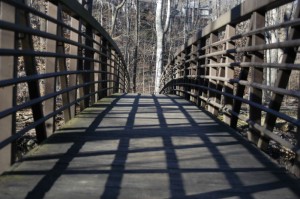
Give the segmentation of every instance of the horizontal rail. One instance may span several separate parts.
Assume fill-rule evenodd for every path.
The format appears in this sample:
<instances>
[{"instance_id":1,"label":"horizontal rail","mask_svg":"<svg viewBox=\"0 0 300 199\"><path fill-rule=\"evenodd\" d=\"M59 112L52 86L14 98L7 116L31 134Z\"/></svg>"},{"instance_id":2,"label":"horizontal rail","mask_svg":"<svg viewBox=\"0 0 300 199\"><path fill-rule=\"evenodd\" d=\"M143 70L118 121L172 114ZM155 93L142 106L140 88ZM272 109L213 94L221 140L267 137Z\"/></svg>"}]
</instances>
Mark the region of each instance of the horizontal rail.
<instances>
[{"instance_id":1,"label":"horizontal rail","mask_svg":"<svg viewBox=\"0 0 300 199\"><path fill-rule=\"evenodd\" d=\"M295 155L295 171L299 171L300 159L300 71L298 47L300 47L300 5L299 1L285 0L245 0L244 2L211 23L192 37L187 44L179 48L170 62L165 66L161 80L161 93L169 93L178 95L192 102L205 109L215 116L223 113L223 121L237 130L239 120L245 122L248 126L247 138L263 150L267 151L272 140L278 143L285 149L293 151ZM295 134L296 146L275 133L277 118L296 128L291 134ZM290 20L282 21L273 25L266 24L267 16L274 13L274 7L278 10L294 10L293 16ZM284 112L280 111L284 103L292 103L296 109ZM274 32L282 37L275 40L269 39L275 37ZM247 116L241 111L242 107L248 111ZM274 59L276 52L280 59ZM279 15L278 19L284 17Z\"/></svg>"},{"instance_id":2,"label":"horizontal rail","mask_svg":"<svg viewBox=\"0 0 300 199\"><path fill-rule=\"evenodd\" d=\"M94 104L97 100L115 93L121 93L128 92L130 79L122 53L117 45L105 30L91 15L91 8L85 8L86 3L93 4L91 0L86 1L82 4L77 1L69 0L58 0L52 1L44 0L31 2L40 6L32 6L24 0L0 0L0 120L0 173L16 160L16 148L18 139L33 129L39 144L57 129L55 121L58 117L63 118L63 123L76 116L77 112ZM30 109L31 122L25 126L21 124L21 119L17 116Z\"/></svg>"}]
</instances>

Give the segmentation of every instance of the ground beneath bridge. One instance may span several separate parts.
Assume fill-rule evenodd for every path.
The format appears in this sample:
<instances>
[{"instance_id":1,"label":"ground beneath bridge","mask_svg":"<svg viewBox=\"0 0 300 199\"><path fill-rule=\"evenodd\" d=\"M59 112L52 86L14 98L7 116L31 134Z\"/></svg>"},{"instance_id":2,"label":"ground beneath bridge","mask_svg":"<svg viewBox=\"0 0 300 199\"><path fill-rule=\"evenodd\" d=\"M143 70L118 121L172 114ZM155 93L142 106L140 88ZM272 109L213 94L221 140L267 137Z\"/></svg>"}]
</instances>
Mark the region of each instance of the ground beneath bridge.
<instances>
[{"instance_id":1,"label":"ground beneath bridge","mask_svg":"<svg viewBox=\"0 0 300 199\"><path fill-rule=\"evenodd\" d=\"M47 140L44 144L33 151L20 163L14 166L11 171L0 177L0 198L53 198L57 199L80 198L126 198L130 199L161 198L241 198L245 199L264 198L276 199L291 198L300 198L299 180L294 180L281 169L276 166L263 154L233 131L224 125L218 122L192 104L176 96L127 94L120 97L115 96L101 100L92 107L86 109Z\"/></svg>"}]
</instances>

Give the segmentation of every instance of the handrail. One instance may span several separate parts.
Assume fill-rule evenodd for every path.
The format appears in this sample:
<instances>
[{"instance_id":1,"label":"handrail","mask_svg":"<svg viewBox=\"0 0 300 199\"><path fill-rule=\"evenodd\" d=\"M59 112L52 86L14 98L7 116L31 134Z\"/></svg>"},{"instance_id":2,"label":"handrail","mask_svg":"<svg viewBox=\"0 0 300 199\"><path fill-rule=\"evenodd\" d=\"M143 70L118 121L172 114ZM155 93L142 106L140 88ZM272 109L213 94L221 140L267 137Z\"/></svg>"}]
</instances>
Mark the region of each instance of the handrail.
<instances>
[{"instance_id":1,"label":"handrail","mask_svg":"<svg viewBox=\"0 0 300 199\"><path fill-rule=\"evenodd\" d=\"M63 117L64 123L75 116L76 112L90 106L101 98L117 93L129 92L129 76L123 56L117 45L104 29L78 1L70 0L44 0L38 2L46 8L43 12L27 4L25 0L0 0L0 131L0 173L12 163L16 161L16 141L29 131L35 130L37 140L39 144L55 131L56 127L55 121L56 117ZM21 126L18 116L24 111L30 111L33 118L31 123ZM27 100L18 100L21 91ZM32 25L31 20L40 21ZM57 102L62 102L58 106Z\"/></svg>"},{"instance_id":2,"label":"handrail","mask_svg":"<svg viewBox=\"0 0 300 199\"><path fill-rule=\"evenodd\" d=\"M245 0L245 1L206 26L203 30L194 35L186 44L178 48L173 59L166 65L161 78L161 93L169 93L179 95L205 109L215 116L223 114L223 121L236 130L240 122L247 122L249 129L246 137L264 151L268 150L271 139L296 156L292 161L299 172L300 158L300 88L289 88L288 84L292 75L300 71L300 65L296 61L300 40L300 2L297 2L294 16L291 20L269 26L265 24L266 16L272 9L282 7L294 0ZM294 126L298 131L296 135L297 141L296 145L290 143L274 133L277 118ZM280 31L289 29L288 38L279 42L267 43L265 35L271 31ZM293 114L281 112L281 108L284 97L294 98L297 103ZM276 63L267 63L268 55L273 49L282 51L282 59ZM269 84L265 79L268 71L277 69L275 84ZM238 26L248 24L248 31L241 31ZM264 100L264 96L267 92L271 93L270 100ZM242 107L248 111L247 116L241 111Z\"/></svg>"}]
</instances>

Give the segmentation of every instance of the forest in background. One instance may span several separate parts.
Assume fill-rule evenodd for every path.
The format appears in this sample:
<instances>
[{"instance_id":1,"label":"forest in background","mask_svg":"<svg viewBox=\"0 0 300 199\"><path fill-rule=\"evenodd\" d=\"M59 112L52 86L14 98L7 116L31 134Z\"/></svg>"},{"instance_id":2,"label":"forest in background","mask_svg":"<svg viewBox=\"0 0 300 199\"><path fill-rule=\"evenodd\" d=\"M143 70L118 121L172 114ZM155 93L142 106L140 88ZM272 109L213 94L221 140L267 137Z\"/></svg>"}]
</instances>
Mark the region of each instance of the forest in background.
<instances>
[{"instance_id":1,"label":"forest in background","mask_svg":"<svg viewBox=\"0 0 300 199\"><path fill-rule=\"evenodd\" d=\"M162 68L172 59L177 49L185 43L191 37L207 25L207 23L214 20L232 8L245 0L170 0L170 9L168 13L168 0L93 0L93 10L92 14L95 18L108 32L118 45L125 58L130 76L131 82L131 92L148 93L154 93L157 67L157 43L158 35L156 18L158 2L162 2L162 12L161 19L163 27L169 26L163 36L162 55ZM266 26L274 25L292 18L295 2L279 8L274 9L267 13L266 20ZM282 29L283 30L270 31L265 34L266 43L272 43L287 40L288 30ZM279 63L283 51L276 49L266 51L268 63ZM277 69L267 69L265 80L269 86L274 83ZM29 0L30 5L43 12L47 12L47 8L43 1L35 0ZM289 86L293 89L299 89L299 73L292 75ZM238 25L237 30L239 33L249 30L249 23L246 22ZM43 28L44 24L37 19L33 18L31 23L38 28ZM168 16L170 17L169 24L165 24ZM235 45L243 45L242 41ZM268 99L268 93L264 93ZM83 0L78 0L81 4ZM39 48L43 48L42 43Z\"/></svg>"},{"instance_id":2,"label":"forest in background","mask_svg":"<svg viewBox=\"0 0 300 199\"><path fill-rule=\"evenodd\" d=\"M93 15L100 23L111 35L118 44L125 58L131 79L131 92L150 93L154 92L156 56L157 39L156 24L156 0L94 0L93 5ZM172 0L170 8L170 18L168 31L164 34L163 52L162 61L164 66L170 60L178 48L199 30L206 26L208 22L215 19L223 13L242 2L242 0L196 0L192 1L188 0ZM165 26L167 15L167 1L163 1L162 21Z\"/></svg>"}]
</instances>

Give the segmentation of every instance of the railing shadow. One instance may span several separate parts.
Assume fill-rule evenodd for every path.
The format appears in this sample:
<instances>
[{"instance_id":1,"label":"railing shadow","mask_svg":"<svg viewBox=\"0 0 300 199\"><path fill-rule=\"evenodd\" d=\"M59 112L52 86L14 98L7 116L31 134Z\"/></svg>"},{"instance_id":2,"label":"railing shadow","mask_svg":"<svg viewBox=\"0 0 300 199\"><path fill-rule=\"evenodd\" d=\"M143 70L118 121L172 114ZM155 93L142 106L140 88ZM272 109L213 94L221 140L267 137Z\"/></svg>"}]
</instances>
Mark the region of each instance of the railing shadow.
<instances>
[{"instance_id":1,"label":"railing shadow","mask_svg":"<svg viewBox=\"0 0 300 199\"><path fill-rule=\"evenodd\" d=\"M59 178L67 169L71 161L78 155L80 150L82 147L86 142L84 139L76 139L70 148L60 157L51 170L48 171L45 175L38 183L34 188L34 189L29 192L28 193L26 197L27 199L38 198L43 198L45 195ZM98 126L101 122L104 116L110 111L120 98L116 98L112 103L112 106L108 106L103 112L99 114L89 126L90 127L86 128L84 133L88 135L94 133ZM51 137L52 141L56 142L65 138L58 135L52 138Z\"/></svg>"},{"instance_id":2,"label":"railing shadow","mask_svg":"<svg viewBox=\"0 0 300 199\"><path fill-rule=\"evenodd\" d=\"M87 112L84 118L78 119L95 119L87 128L78 124L66 128L56 135L52 136L46 144L56 146L71 146L64 152L33 155L26 158L23 162L55 162L51 169L15 170L5 175L12 176L17 175L30 177L43 176L28 194L26 198L42 198L52 191L57 190L57 186L61 185L62 179L69 183L59 189L75 188L73 195L83 189L87 189L88 197L95 198L211 198L237 197L249 199L256 198L256 194L275 191L273 196L279 198L284 195L278 194L278 190L289 189L295 196L300 197L300 193L297 188L299 181L294 180L286 175L270 161L250 144L231 130L205 114L195 106L176 96L153 95L149 96L133 95L129 94L124 96L121 100L117 99L96 117L92 110L90 116ZM229 159L234 156L239 157L240 154L247 155L247 163L237 164L238 159ZM79 187L80 183L73 180L91 182L85 187ZM69 192L65 190L58 194L62 197ZM92 164L83 160L93 160ZM265 196L270 198L270 192ZM90 147L89 143L96 143ZM111 120L114 123L106 123Z\"/></svg>"}]
</instances>

